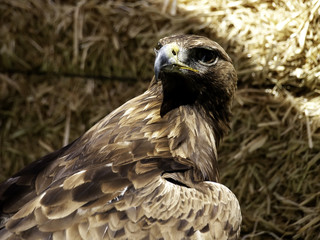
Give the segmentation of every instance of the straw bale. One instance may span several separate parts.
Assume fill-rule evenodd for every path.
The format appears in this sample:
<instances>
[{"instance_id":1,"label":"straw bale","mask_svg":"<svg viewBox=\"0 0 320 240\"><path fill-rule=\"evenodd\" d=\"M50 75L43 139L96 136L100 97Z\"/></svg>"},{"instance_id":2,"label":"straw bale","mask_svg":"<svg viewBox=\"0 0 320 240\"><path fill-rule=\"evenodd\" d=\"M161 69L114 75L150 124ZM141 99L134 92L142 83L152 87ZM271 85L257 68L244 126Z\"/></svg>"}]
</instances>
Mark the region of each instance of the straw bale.
<instances>
[{"instance_id":1,"label":"straw bale","mask_svg":"<svg viewBox=\"0 0 320 240\"><path fill-rule=\"evenodd\" d=\"M1 116L0 123L1 128L0 145L0 182L20 169L26 164L36 159L65 145L78 137L99 120L128 99L135 95L143 92L147 88L147 83L137 82L112 81L104 82L88 78L71 78L51 76L31 76L27 77L21 74L5 75L0 73L0 87L1 91L0 100L0 112Z\"/></svg>"},{"instance_id":2,"label":"straw bale","mask_svg":"<svg viewBox=\"0 0 320 240\"><path fill-rule=\"evenodd\" d=\"M246 88L238 91L235 105L233 109L234 117L232 123L232 133L225 140L220 151L220 167L223 182L236 193L241 202L243 217L243 226L242 233L245 239L316 239L319 235L319 218L320 206L319 202L320 140L320 132L319 97L315 103L306 101L302 98L294 98L290 95L286 95L270 90ZM316 116L310 117L306 112L306 108L311 108L318 112Z\"/></svg>"},{"instance_id":3,"label":"straw bale","mask_svg":"<svg viewBox=\"0 0 320 240\"><path fill-rule=\"evenodd\" d=\"M125 0L109 1L87 0L78 1L2 0L0 4L0 113L0 182L26 164L76 138L98 120L125 101L143 91L151 77L154 56L152 48L160 37L181 33L192 33L205 35L218 41L231 56L237 69L239 77L238 91L233 109L232 130L219 149L221 180L239 197L243 215L242 239L316 239L320 238L320 99L320 0L302 1L270 0L148 0Z\"/></svg>"}]
</instances>

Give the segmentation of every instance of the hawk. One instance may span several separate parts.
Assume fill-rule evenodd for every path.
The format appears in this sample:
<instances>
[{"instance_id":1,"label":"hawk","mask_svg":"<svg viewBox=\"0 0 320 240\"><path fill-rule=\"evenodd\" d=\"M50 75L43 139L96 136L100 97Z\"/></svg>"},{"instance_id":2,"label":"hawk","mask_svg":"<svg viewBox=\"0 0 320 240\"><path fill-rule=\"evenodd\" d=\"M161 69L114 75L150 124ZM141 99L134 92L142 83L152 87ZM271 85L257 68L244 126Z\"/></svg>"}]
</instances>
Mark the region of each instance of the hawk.
<instances>
[{"instance_id":1,"label":"hawk","mask_svg":"<svg viewBox=\"0 0 320 240\"><path fill-rule=\"evenodd\" d=\"M96 124L83 135L65 147L32 163L3 183L0 188L0 239L173 239L237 239L240 231L241 213L237 197L225 186L218 183L217 146L222 137L229 130L230 107L236 87L237 75L230 58L220 45L203 36L189 35L177 35L162 38L155 49L156 57L154 65L155 74L148 89L142 94L130 100L112 112Z\"/></svg>"}]
</instances>

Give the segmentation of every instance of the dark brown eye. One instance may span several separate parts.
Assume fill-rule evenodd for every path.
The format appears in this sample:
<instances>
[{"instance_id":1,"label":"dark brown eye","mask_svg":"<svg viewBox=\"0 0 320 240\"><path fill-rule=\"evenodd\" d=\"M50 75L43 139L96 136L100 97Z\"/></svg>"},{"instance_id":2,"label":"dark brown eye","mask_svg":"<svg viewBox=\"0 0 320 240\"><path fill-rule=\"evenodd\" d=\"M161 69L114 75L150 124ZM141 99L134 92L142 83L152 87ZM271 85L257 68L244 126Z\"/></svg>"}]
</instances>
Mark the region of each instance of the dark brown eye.
<instances>
[{"instance_id":1,"label":"dark brown eye","mask_svg":"<svg viewBox=\"0 0 320 240\"><path fill-rule=\"evenodd\" d=\"M218 53L217 55L216 51L211 50L202 48L200 48L196 50L195 59L200 63L206 65L215 65L218 60Z\"/></svg>"}]
</instances>

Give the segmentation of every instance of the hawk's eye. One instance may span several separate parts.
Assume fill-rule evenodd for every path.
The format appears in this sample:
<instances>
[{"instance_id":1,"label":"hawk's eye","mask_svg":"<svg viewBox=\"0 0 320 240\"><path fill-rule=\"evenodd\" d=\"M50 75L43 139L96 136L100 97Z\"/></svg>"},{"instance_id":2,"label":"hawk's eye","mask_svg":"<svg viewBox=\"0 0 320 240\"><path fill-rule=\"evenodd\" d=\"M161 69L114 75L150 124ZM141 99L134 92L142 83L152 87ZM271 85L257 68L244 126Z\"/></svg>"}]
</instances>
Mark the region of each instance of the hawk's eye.
<instances>
[{"instance_id":1,"label":"hawk's eye","mask_svg":"<svg viewBox=\"0 0 320 240\"><path fill-rule=\"evenodd\" d=\"M157 55L157 52L161 49L163 45L159 42L158 41L156 48L155 46L154 51Z\"/></svg>"},{"instance_id":2,"label":"hawk's eye","mask_svg":"<svg viewBox=\"0 0 320 240\"><path fill-rule=\"evenodd\" d=\"M204 65L206 65L210 66L216 64L218 60L218 55L216 51L211 50L203 48L199 48L197 49L196 50L195 59L200 63Z\"/></svg>"}]
</instances>

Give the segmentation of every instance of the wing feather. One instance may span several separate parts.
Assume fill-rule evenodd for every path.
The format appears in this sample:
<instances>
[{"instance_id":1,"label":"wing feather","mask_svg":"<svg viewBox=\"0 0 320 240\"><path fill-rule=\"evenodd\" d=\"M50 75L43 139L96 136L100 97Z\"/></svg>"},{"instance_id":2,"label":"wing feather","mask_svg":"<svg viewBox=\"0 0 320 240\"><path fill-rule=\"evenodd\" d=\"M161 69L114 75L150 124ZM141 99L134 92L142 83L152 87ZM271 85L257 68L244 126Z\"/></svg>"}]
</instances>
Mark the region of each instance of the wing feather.
<instances>
[{"instance_id":1,"label":"wing feather","mask_svg":"<svg viewBox=\"0 0 320 240\"><path fill-rule=\"evenodd\" d=\"M72 239L77 238L90 239L123 237L130 233L134 239L157 238L160 234L169 239L181 239L197 234L213 234L218 228L222 237L225 230L237 234L238 229L230 219L230 201L234 200L234 196L219 199L220 191L227 191L222 187L218 187L213 183L198 183L204 180L195 176L197 169L210 180L216 180L217 174L215 167L216 154L214 138L204 136L205 140L196 142L197 135L209 126L187 106L171 111L172 113L161 118L159 112L161 104L161 87L155 85L143 94L124 104L99 122L81 137L66 147L37 161L4 183L0 193L0 211L7 214L7 219L3 221L6 231L0 230L0 234L7 237L9 231L19 237L34 238ZM198 154L194 153L197 148L206 150ZM216 219L218 225L211 224L212 219ZM218 217L220 212L224 212L224 217ZM18 201L14 194L22 197ZM199 130L192 130L196 125ZM189 114L194 117L188 119ZM239 219L236 215L235 222ZM170 181L176 181L176 185Z\"/></svg>"}]
</instances>

